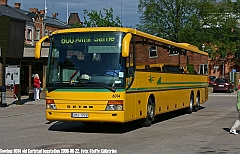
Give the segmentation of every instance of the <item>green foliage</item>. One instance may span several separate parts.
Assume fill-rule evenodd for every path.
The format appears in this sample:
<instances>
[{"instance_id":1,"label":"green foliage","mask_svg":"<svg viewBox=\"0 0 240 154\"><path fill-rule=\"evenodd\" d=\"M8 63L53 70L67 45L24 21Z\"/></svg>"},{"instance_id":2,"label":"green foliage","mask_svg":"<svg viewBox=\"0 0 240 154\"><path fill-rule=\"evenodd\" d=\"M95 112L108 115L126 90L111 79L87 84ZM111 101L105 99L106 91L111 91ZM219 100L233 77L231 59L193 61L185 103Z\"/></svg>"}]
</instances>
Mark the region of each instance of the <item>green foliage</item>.
<instances>
[{"instance_id":1,"label":"green foliage","mask_svg":"<svg viewBox=\"0 0 240 154\"><path fill-rule=\"evenodd\" d=\"M198 46L201 50L203 43L210 45L205 47L205 51L209 52L213 57L219 55L223 57L230 53L236 52L235 48L239 47L239 42L240 38L233 31L237 26L237 18L236 14L239 14L240 4L240 0L238 0L234 3L229 0L222 0L220 3L219 0L140 0L138 7L139 11L141 15L140 20L140 24L137 25L139 29L148 33L164 38L177 42L186 42Z\"/></svg>"},{"instance_id":2,"label":"green foliage","mask_svg":"<svg viewBox=\"0 0 240 154\"><path fill-rule=\"evenodd\" d=\"M121 25L121 21L119 17L114 18L113 11L113 9L112 8L108 9L110 10L103 8L104 13L103 15L102 11L91 10L90 12L87 10L83 10L84 14L84 26L87 27L120 27Z\"/></svg>"},{"instance_id":3,"label":"green foliage","mask_svg":"<svg viewBox=\"0 0 240 154\"><path fill-rule=\"evenodd\" d=\"M140 2L138 6L139 12L141 14L142 14L140 18L140 23L141 24L137 25L139 29L148 33L156 35L174 41L179 42L179 40L181 36L179 36L185 32L184 27L192 27L193 24L188 23L191 21L197 23L196 17L197 11L195 6L196 0L144 0L140 0ZM196 25L193 26L196 27Z\"/></svg>"},{"instance_id":4,"label":"green foliage","mask_svg":"<svg viewBox=\"0 0 240 154\"><path fill-rule=\"evenodd\" d=\"M189 74L196 74L196 71L194 69L194 65L187 63L187 70Z\"/></svg>"},{"instance_id":5,"label":"green foliage","mask_svg":"<svg viewBox=\"0 0 240 154\"><path fill-rule=\"evenodd\" d=\"M26 42L26 38L24 38L24 43L23 41L24 45L24 46L28 46Z\"/></svg>"},{"instance_id":6,"label":"green foliage","mask_svg":"<svg viewBox=\"0 0 240 154\"><path fill-rule=\"evenodd\" d=\"M84 26L83 25L79 23L75 23L75 24L70 27L73 28L83 28Z\"/></svg>"}]
</instances>

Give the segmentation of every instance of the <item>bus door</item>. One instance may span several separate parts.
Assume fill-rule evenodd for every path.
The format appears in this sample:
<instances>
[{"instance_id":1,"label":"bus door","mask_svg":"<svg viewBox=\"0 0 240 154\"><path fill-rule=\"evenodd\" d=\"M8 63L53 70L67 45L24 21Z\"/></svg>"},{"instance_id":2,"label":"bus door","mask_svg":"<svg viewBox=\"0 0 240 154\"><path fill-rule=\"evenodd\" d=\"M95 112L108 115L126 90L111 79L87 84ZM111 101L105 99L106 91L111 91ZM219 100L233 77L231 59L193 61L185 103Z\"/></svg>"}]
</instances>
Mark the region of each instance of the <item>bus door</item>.
<instances>
[{"instance_id":1,"label":"bus door","mask_svg":"<svg viewBox=\"0 0 240 154\"><path fill-rule=\"evenodd\" d=\"M133 49L134 47L132 43L130 46L129 55L130 56L126 58L126 69L125 73L126 75L126 80L125 84L126 92L125 108L125 120L127 121L131 119L135 119L136 111L136 94L135 92L131 92L131 88L135 85L133 85L134 77L134 54Z\"/></svg>"}]
</instances>

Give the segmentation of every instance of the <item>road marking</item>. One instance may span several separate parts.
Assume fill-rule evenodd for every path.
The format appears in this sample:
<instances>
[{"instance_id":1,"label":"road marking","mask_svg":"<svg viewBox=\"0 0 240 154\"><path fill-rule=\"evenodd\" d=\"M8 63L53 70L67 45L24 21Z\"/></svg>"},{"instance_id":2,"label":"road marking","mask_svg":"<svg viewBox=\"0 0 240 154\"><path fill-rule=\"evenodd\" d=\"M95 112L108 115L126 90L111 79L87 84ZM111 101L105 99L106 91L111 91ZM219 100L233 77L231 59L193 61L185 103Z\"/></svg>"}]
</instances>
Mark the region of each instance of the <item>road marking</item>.
<instances>
[{"instance_id":1,"label":"road marking","mask_svg":"<svg viewBox=\"0 0 240 154\"><path fill-rule=\"evenodd\" d=\"M210 96L232 96L236 97L238 95L207 95Z\"/></svg>"}]
</instances>

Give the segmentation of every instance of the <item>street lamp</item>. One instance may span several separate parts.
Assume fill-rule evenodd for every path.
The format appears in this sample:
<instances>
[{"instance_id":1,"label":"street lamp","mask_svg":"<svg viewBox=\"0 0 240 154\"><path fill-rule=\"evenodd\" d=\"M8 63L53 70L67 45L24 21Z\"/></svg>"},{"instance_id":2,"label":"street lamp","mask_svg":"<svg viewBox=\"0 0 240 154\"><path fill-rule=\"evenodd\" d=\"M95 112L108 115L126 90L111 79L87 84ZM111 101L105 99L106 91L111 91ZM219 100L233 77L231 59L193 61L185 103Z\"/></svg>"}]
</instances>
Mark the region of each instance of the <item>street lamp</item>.
<instances>
[{"instance_id":1,"label":"street lamp","mask_svg":"<svg viewBox=\"0 0 240 154\"><path fill-rule=\"evenodd\" d=\"M205 47L204 43L203 45L202 43L202 49L204 52Z\"/></svg>"},{"instance_id":2,"label":"street lamp","mask_svg":"<svg viewBox=\"0 0 240 154\"><path fill-rule=\"evenodd\" d=\"M122 0L121 1L121 28L122 26Z\"/></svg>"},{"instance_id":3,"label":"street lamp","mask_svg":"<svg viewBox=\"0 0 240 154\"><path fill-rule=\"evenodd\" d=\"M222 53L220 53L220 57L222 61L222 77L226 76L225 75L225 55Z\"/></svg>"},{"instance_id":4,"label":"street lamp","mask_svg":"<svg viewBox=\"0 0 240 154\"><path fill-rule=\"evenodd\" d=\"M222 76L224 79L225 74L224 76L225 72L224 59L222 61Z\"/></svg>"}]
</instances>

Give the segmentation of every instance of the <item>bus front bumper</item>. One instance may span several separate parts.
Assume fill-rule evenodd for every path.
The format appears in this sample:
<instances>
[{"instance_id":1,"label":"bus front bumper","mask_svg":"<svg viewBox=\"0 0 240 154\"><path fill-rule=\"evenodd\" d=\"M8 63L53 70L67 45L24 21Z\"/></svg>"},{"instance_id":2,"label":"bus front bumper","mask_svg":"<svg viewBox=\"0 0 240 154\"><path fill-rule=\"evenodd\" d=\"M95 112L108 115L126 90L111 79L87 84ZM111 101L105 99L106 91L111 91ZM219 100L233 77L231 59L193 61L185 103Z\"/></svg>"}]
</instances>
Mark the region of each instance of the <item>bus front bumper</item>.
<instances>
[{"instance_id":1,"label":"bus front bumper","mask_svg":"<svg viewBox=\"0 0 240 154\"><path fill-rule=\"evenodd\" d=\"M124 123L124 111L80 111L72 110L74 111L64 110L46 110L46 120L51 121L73 121L92 122L109 122ZM78 116L80 115L84 115L84 117Z\"/></svg>"}]
</instances>

